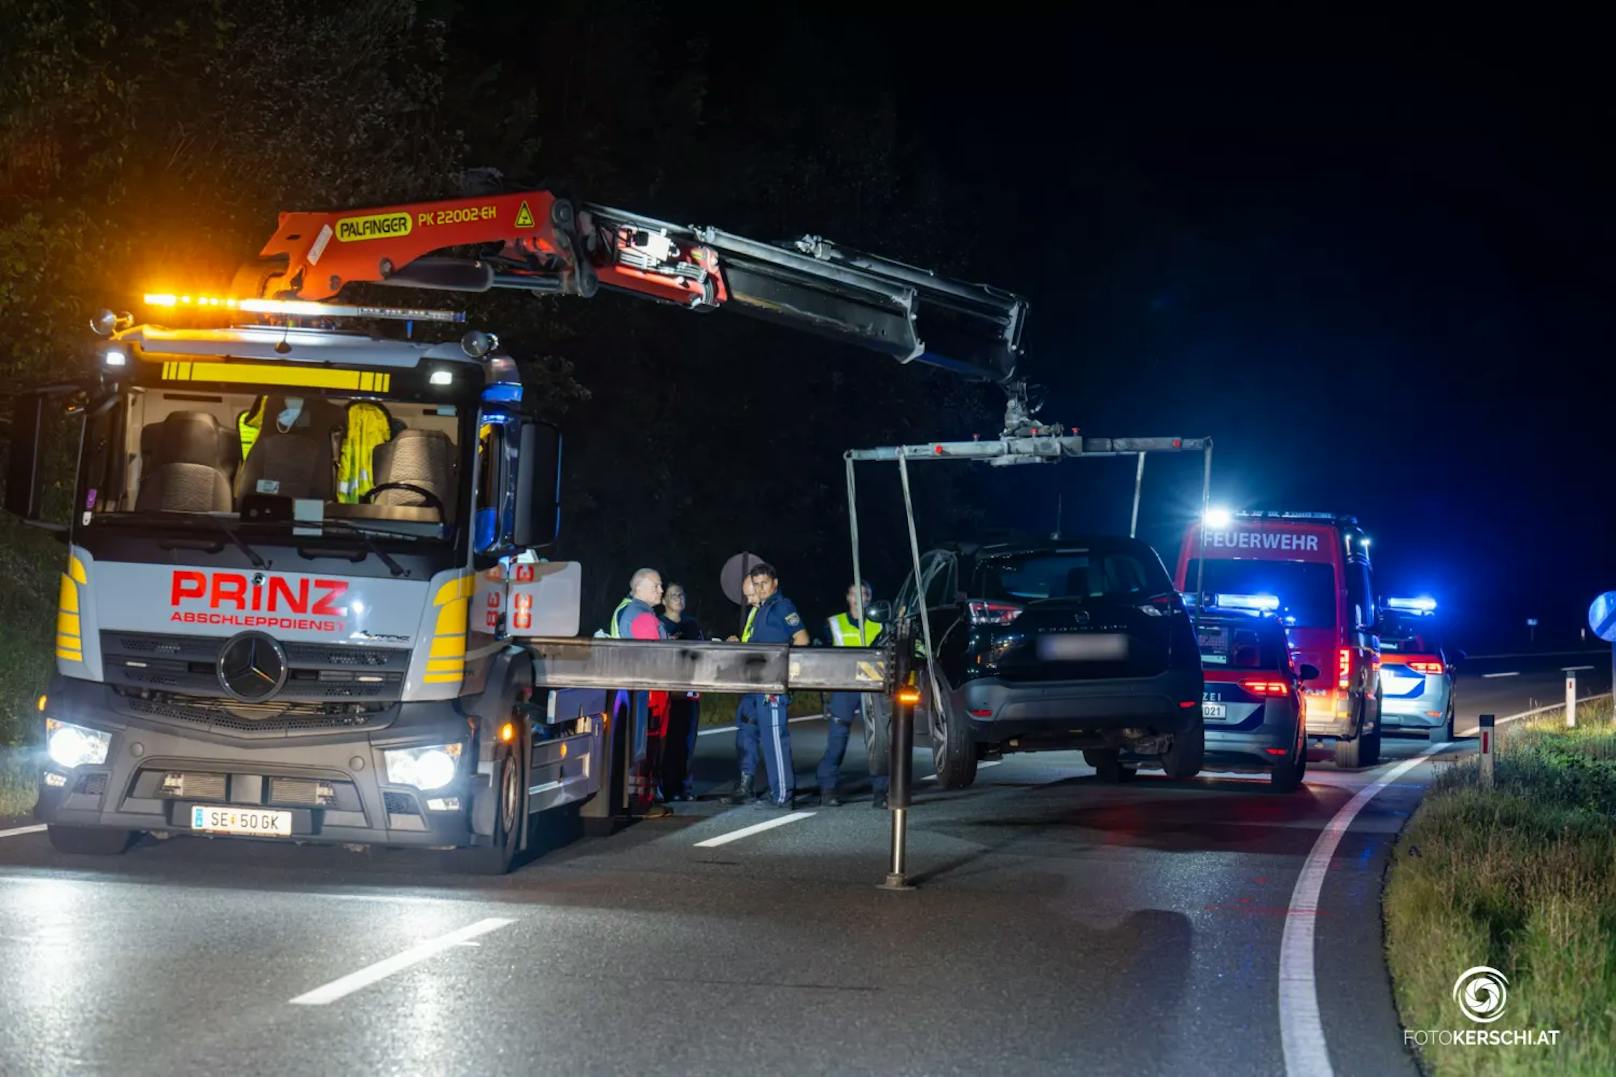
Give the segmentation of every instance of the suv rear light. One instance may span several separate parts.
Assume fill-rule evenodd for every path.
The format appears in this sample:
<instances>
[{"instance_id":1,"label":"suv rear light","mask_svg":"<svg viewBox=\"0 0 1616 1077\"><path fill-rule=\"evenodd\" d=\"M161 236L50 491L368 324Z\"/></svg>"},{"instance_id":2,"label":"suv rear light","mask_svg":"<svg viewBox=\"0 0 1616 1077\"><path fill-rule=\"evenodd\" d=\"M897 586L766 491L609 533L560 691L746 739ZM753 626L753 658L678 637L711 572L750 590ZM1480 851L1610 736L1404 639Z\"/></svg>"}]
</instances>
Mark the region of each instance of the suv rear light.
<instances>
[{"instance_id":1,"label":"suv rear light","mask_svg":"<svg viewBox=\"0 0 1616 1077\"><path fill-rule=\"evenodd\" d=\"M968 618L972 624L983 625L1006 625L1014 621L1025 610L1022 606L1012 603L983 600L970 600L967 604Z\"/></svg>"},{"instance_id":2,"label":"suv rear light","mask_svg":"<svg viewBox=\"0 0 1616 1077\"><path fill-rule=\"evenodd\" d=\"M1290 690L1288 683L1282 680L1275 681L1267 680L1247 680L1240 683L1247 692L1257 695L1276 696L1283 696L1288 694Z\"/></svg>"},{"instance_id":3,"label":"suv rear light","mask_svg":"<svg viewBox=\"0 0 1616 1077\"><path fill-rule=\"evenodd\" d=\"M1352 650L1348 648L1340 648L1338 652L1338 689L1344 691L1349 688L1352 670Z\"/></svg>"},{"instance_id":4,"label":"suv rear light","mask_svg":"<svg viewBox=\"0 0 1616 1077\"><path fill-rule=\"evenodd\" d=\"M1415 672L1427 675L1441 675L1444 671L1443 663L1439 660L1418 660L1405 663L1409 669Z\"/></svg>"}]
</instances>

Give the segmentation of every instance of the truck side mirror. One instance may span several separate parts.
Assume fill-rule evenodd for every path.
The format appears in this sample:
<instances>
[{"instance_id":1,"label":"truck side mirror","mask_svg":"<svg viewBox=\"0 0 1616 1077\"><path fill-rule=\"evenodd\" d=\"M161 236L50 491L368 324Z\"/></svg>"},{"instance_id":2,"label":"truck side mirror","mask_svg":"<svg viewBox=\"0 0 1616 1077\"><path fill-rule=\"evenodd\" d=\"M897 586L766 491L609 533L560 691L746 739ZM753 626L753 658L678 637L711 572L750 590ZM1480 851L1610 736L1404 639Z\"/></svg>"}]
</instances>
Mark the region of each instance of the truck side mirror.
<instances>
[{"instance_id":1,"label":"truck side mirror","mask_svg":"<svg viewBox=\"0 0 1616 1077\"><path fill-rule=\"evenodd\" d=\"M46 397L39 393L26 393L13 398L11 423L8 438L8 454L4 508L6 512L28 522L39 520L40 490L38 465Z\"/></svg>"},{"instance_id":2,"label":"truck side mirror","mask_svg":"<svg viewBox=\"0 0 1616 1077\"><path fill-rule=\"evenodd\" d=\"M869 620L881 623L888 623L892 617L892 603L886 599L870 603L865 612Z\"/></svg>"},{"instance_id":3,"label":"truck side mirror","mask_svg":"<svg viewBox=\"0 0 1616 1077\"><path fill-rule=\"evenodd\" d=\"M559 535L562 440L560 430L552 424L536 420L523 421L520 432L519 469L514 517L514 544L521 548L541 547L553 544Z\"/></svg>"},{"instance_id":4,"label":"truck side mirror","mask_svg":"<svg viewBox=\"0 0 1616 1077\"><path fill-rule=\"evenodd\" d=\"M1322 673L1317 666L1310 664L1302 664L1298 671L1298 679L1304 681L1310 681L1318 679Z\"/></svg>"}]
</instances>

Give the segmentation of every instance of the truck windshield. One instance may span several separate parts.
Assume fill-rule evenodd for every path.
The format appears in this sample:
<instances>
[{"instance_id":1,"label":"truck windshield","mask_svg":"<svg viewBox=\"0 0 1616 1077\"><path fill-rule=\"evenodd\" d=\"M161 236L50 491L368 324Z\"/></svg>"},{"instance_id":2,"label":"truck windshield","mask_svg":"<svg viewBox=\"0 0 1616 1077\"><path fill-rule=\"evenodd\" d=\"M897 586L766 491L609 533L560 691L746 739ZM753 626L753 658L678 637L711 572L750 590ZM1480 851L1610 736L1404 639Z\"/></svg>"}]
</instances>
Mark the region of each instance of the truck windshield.
<instances>
[{"instance_id":1,"label":"truck windshield","mask_svg":"<svg viewBox=\"0 0 1616 1077\"><path fill-rule=\"evenodd\" d=\"M459 406L331 395L308 390L213 392L135 387L92 415L81 460L77 524L191 522L201 527L200 514L231 525L341 521L349 528L424 538L445 538L466 508L459 480L462 448L473 435L470 417Z\"/></svg>"}]
</instances>

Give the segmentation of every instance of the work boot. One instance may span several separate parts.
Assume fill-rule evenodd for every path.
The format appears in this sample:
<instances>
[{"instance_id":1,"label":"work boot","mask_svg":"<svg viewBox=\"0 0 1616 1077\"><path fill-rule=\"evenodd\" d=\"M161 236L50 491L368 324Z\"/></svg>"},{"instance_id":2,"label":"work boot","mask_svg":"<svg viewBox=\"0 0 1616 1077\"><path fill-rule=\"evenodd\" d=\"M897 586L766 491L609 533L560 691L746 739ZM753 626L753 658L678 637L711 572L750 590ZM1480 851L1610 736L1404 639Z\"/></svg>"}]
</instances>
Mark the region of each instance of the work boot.
<instances>
[{"instance_id":1,"label":"work boot","mask_svg":"<svg viewBox=\"0 0 1616 1077\"><path fill-rule=\"evenodd\" d=\"M840 807L843 803L842 799L834 788L822 792L820 797L821 805L825 807Z\"/></svg>"},{"instance_id":2,"label":"work boot","mask_svg":"<svg viewBox=\"0 0 1616 1077\"><path fill-rule=\"evenodd\" d=\"M724 804L739 805L747 803L752 799L752 789L753 779L752 775L743 773L734 792L724 798Z\"/></svg>"},{"instance_id":3,"label":"work boot","mask_svg":"<svg viewBox=\"0 0 1616 1077\"><path fill-rule=\"evenodd\" d=\"M872 807L878 810L885 810L888 806L888 801L886 792L880 792L873 795Z\"/></svg>"},{"instance_id":4,"label":"work boot","mask_svg":"<svg viewBox=\"0 0 1616 1077\"><path fill-rule=\"evenodd\" d=\"M654 803L644 811L641 818L650 819L661 819L673 816L673 811L664 804Z\"/></svg>"},{"instance_id":5,"label":"work boot","mask_svg":"<svg viewBox=\"0 0 1616 1077\"><path fill-rule=\"evenodd\" d=\"M794 808L794 800L791 796L781 800L774 799L772 793L755 801L753 807L760 810L772 810L787 811Z\"/></svg>"}]
</instances>

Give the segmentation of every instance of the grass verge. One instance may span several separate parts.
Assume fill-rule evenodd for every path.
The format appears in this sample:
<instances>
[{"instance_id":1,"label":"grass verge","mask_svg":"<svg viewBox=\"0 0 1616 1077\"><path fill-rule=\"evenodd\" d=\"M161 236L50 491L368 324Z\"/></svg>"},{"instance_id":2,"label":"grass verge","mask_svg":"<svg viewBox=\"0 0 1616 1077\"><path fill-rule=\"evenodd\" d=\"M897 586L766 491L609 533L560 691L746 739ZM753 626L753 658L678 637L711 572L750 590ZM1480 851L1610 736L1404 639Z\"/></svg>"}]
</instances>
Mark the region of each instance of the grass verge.
<instances>
[{"instance_id":1,"label":"grass verge","mask_svg":"<svg viewBox=\"0 0 1616 1077\"><path fill-rule=\"evenodd\" d=\"M1556 1046L1431 1044L1418 1047L1426 1070L1436 1074L1616 1074L1616 731L1610 700L1579 706L1577 730L1566 730L1560 709L1499 728L1494 789L1480 788L1478 760L1469 758L1440 772L1394 849L1384 899L1388 964L1403 1025L1409 1030L1560 1029ZM1488 1025L1464 1017L1452 995L1457 976L1478 964L1492 966L1509 978L1504 1016Z\"/></svg>"}]
</instances>

